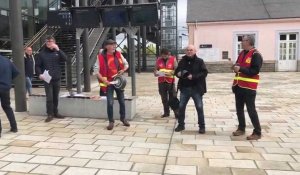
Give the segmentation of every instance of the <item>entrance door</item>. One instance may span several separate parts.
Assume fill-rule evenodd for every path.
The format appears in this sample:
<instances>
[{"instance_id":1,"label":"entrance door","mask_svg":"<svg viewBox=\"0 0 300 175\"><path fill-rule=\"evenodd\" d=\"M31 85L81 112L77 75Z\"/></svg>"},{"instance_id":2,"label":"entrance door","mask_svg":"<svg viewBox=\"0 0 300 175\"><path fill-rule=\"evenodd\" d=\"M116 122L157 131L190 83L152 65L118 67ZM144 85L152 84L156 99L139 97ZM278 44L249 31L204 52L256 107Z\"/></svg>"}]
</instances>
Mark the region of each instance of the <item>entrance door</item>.
<instances>
[{"instance_id":1,"label":"entrance door","mask_svg":"<svg viewBox=\"0 0 300 175\"><path fill-rule=\"evenodd\" d=\"M278 71L296 71L297 69L297 45L298 35L295 33L288 33L283 34L280 34L279 49L278 69Z\"/></svg>"}]
</instances>

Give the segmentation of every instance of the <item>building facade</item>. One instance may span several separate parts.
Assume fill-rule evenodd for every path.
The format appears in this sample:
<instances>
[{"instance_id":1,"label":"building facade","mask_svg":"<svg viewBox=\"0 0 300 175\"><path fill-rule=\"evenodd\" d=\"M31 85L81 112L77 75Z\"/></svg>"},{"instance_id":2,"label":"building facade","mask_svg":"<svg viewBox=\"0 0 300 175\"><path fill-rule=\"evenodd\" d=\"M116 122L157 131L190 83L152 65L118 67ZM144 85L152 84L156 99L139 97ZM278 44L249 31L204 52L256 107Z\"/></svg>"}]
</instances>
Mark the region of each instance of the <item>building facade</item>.
<instances>
[{"instance_id":1,"label":"building facade","mask_svg":"<svg viewBox=\"0 0 300 175\"><path fill-rule=\"evenodd\" d=\"M300 6L300 1L291 0L287 0L283 3L275 0L255 0L251 1L241 0L228 0L226 3L220 0L213 0L209 1L203 0L188 0L187 20L189 31L189 43L198 47L198 55L204 59L209 64L215 63L219 65L229 65L236 61L239 53L242 50L241 45L242 35L252 35L256 38L255 47L262 53L264 60L263 71L300 71L300 61L299 50L300 42L299 38L300 28L300 12L295 9Z\"/></svg>"}]
</instances>

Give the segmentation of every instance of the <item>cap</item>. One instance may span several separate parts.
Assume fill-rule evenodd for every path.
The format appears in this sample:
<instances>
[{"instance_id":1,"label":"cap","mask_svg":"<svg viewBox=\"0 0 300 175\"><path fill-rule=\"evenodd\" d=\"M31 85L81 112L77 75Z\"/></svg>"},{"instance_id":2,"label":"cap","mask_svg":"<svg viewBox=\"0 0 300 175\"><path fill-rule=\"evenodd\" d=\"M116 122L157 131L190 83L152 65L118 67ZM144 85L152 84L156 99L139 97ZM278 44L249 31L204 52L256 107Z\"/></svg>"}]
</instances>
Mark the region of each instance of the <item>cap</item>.
<instances>
[{"instance_id":1,"label":"cap","mask_svg":"<svg viewBox=\"0 0 300 175\"><path fill-rule=\"evenodd\" d=\"M109 39L104 42L104 46L112 44L117 44L117 42L111 39Z\"/></svg>"}]
</instances>

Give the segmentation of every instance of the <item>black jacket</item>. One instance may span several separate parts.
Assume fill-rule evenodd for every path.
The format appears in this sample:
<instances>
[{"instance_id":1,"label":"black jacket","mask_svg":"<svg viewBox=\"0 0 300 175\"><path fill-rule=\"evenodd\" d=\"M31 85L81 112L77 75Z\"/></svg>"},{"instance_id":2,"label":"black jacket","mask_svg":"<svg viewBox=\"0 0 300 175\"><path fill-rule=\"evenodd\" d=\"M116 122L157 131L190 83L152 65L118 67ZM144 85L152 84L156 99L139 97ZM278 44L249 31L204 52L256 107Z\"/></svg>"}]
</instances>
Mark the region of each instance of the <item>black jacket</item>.
<instances>
[{"instance_id":1,"label":"black jacket","mask_svg":"<svg viewBox=\"0 0 300 175\"><path fill-rule=\"evenodd\" d=\"M44 49L37 55L35 67L36 69L36 73L39 77L40 74L43 74L44 70L48 70L50 75L52 76L52 80L59 80L61 77L61 62L65 62L67 58L66 54L63 51L59 50L60 51L52 50L48 49L50 48L44 47Z\"/></svg>"},{"instance_id":2,"label":"black jacket","mask_svg":"<svg viewBox=\"0 0 300 175\"><path fill-rule=\"evenodd\" d=\"M178 66L175 71L175 74L179 79L178 85L179 89L186 87L194 87L198 89L199 89L201 95L202 95L207 92L206 83L206 79L208 71L204 62L201 58L198 58L195 54L193 58L191 58L185 55L186 56L183 56L181 61L178 64ZM192 73L192 80L190 80L184 77L176 75L179 73L177 72L183 72L184 70L188 71L191 75Z\"/></svg>"},{"instance_id":3,"label":"black jacket","mask_svg":"<svg viewBox=\"0 0 300 175\"><path fill-rule=\"evenodd\" d=\"M19 72L15 66L9 59L4 57L0 55L0 91L3 92L9 91L11 87L12 81L19 73Z\"/></svg>"},{"instance_id":4,"label":"black jacket","mask_svg":"<svg viewBox=\"0 0 300 175\"><path fill-rule=\"evenodd\" d=\"M25 71L25 76L28 77L33 77L34 73L35 65L34 67L35 62L34 64L34 60L33 56L30 56L27 54L24 55Z\"/></svg>"}]
</instances>

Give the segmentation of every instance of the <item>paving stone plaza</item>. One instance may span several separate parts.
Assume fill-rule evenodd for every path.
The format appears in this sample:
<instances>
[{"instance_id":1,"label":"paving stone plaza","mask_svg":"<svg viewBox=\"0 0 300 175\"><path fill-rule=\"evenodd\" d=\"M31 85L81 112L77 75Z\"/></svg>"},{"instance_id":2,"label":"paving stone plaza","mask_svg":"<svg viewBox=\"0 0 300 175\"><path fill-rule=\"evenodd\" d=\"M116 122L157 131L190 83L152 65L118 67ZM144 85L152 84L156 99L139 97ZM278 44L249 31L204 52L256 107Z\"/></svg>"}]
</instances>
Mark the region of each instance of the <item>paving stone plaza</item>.
<instances>
[{"instance_id":1,"label":"paving stone plaza","mask_svg":"<svg viewBox=\"0 0 300 175\"><path fill-rule=\"evenodd\" d=\"M268 73L262 72L258 91L256 104L263 131L263 137L258 141L247 141L245 137L251 133L253 129L248 115L246 115L247 126L246 135L235 137L231 136L232 131L236 130L237 120L235 113L235 107L234 96L231 91L231 85L234 74L229 73L207 74L208 92L204 97L204 108L207 132L203 135L198 134L196 111L192 99L187 105L186 130L180 133L173 133L175 123L174 114L169 118L160 118L162 111L162 106L158 90L157 80L152 73L142 73L136 75L137 87L137 115L131 122L131 127L127 128L121 125L120 121L116 121L117 126L111 131L106 130L107 121L102 119L74 118L56 119L48 123L44 122L45 116L29 116L27 112L16 113L19 133L9 133L9 125L2 108L0 112L3 128L3 132L0 141L0 174L14 175L21 174L84 175L189 175L300 175L300 76L299 72ZM93 91L87 95L96 95L98 91L97 84L93 83ZM131 84L129 79L125 94L130 95ZM43 93L43 88L34 88L33 93ZM14 97L12 89L11 98L14 107Z\"/></svg>"}]
</instances>

